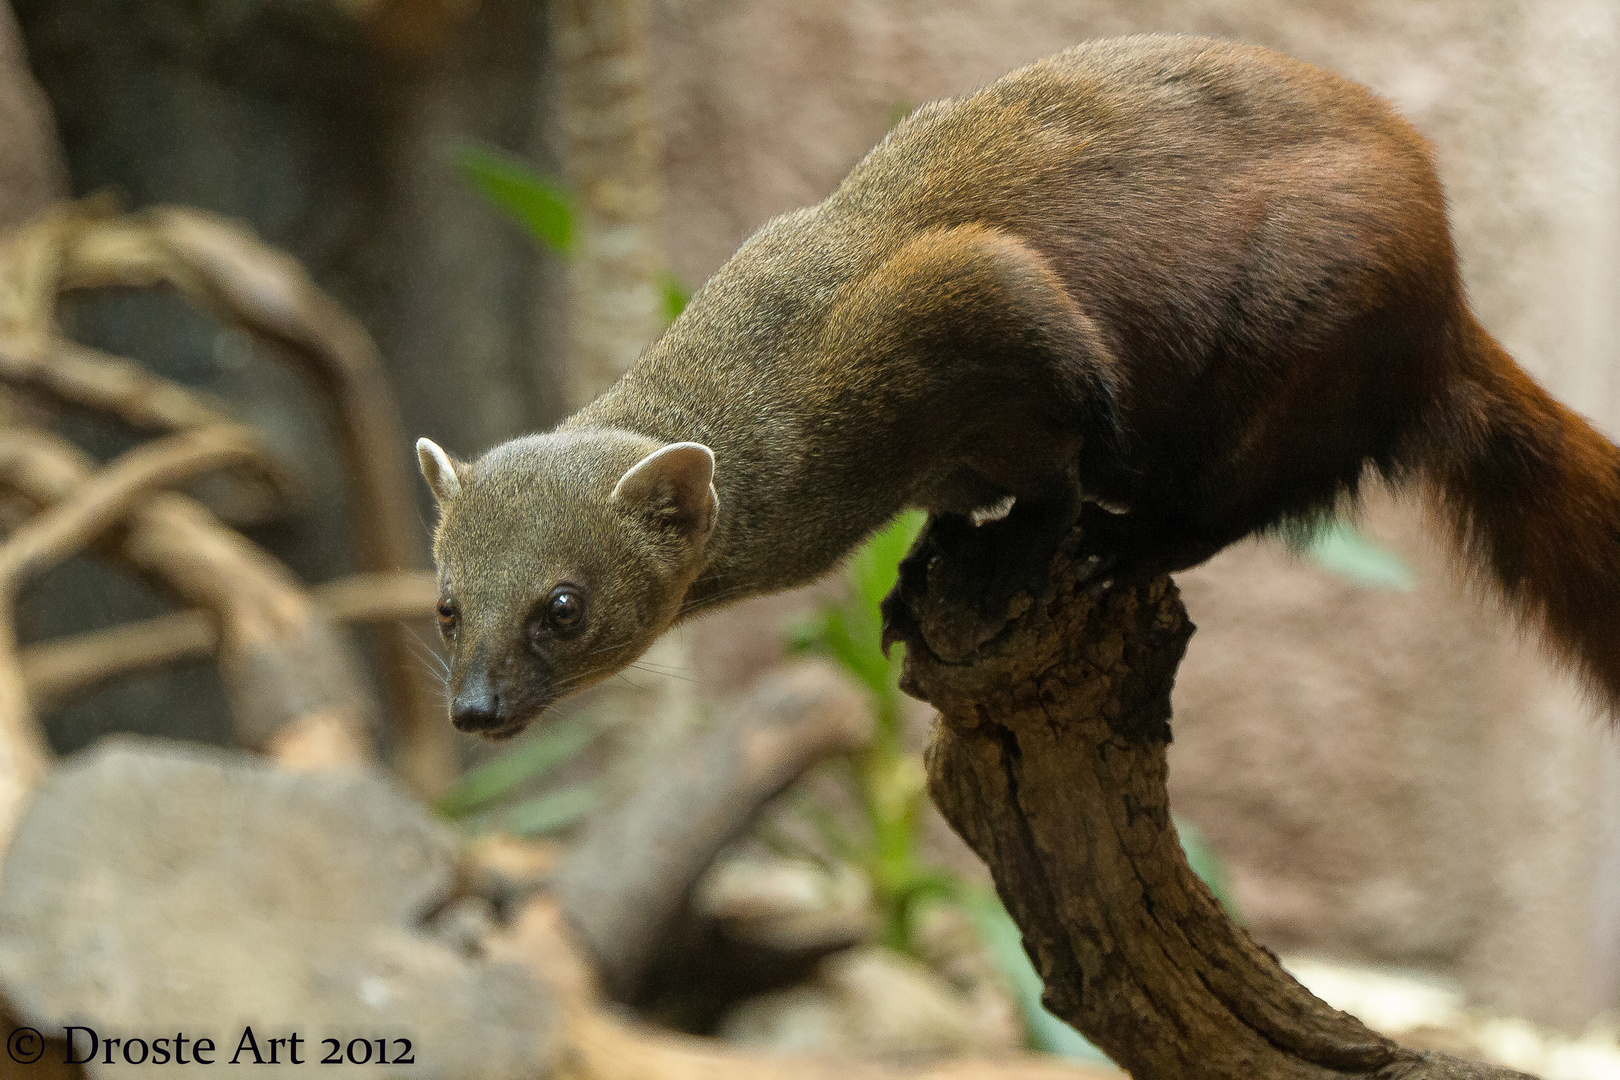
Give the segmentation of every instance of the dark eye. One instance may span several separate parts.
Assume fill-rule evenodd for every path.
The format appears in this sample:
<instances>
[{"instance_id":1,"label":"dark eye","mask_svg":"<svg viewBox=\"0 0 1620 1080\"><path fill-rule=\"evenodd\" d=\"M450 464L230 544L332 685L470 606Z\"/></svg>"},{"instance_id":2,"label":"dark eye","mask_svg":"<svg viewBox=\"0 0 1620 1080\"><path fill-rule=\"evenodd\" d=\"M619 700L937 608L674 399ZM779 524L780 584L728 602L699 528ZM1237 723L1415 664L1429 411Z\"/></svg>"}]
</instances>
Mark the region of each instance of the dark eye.
<instances>
[{"instance_id":1,"label":"dark eye","mask_svg":"<svg viewBox=\"0 0 1620 1080\"><path fill-rule=\"evenodd\" d=\"M448 600L440 600L436 610L441 633L447 636L454 630L458 617L458 613L454 604Z\"/></svg>"},{"instance_id":2,"label":"dark eye","mask_svg":"<svg viewBox=\"0 0 1620 1080\"><path fill-rule=\"evenodd\" d=\"M547 599L544 609L545 620L550 627L560 633L568 633L578 629L584 624L585 606L583 598L577 590L566 586L555 589Z\"/></svg>"}]
</instances>

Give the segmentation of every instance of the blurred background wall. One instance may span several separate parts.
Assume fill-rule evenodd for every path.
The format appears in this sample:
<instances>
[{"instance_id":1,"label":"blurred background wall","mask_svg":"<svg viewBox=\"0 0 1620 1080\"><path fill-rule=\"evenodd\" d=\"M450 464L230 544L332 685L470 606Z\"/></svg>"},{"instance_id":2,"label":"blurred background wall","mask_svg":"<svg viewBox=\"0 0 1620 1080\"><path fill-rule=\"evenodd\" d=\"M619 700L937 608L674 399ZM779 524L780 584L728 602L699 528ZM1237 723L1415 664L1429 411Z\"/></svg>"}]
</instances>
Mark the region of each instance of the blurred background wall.
<instances>
[{"instance_id":1,"label":"blurred background wall","mask_svg":"<svg viewBox=\"0 0 1620 1080\"><path fill-rule=\"evenodd\" d=\"M1366 529L1416 569L1415 591L1368 590L1260 542L1227 553L1182 581L1199 626L1179 687L1172 775L1176 805L1227 858L1240 915L1269 944L1406 965L1458 981L1480 1003L1572 1028L1620 1001L1620 750L1563 679L1489 607L1465 595L1409 505L1375 498ZM677 274L695 285L768 216L819 199L898 117L923 100L965 91L1083 37L1146 30L1207 32L1272 46L1354 77L1389 96L1434 143L1472 296L1485 324L1561 397L1615 435L1620 423L1620 5L1592 0L1378 2L951 0L656 0L648 10L666 188L663 245ZM27 56L54 109L72 192L116 186L137 206L178 200L238 216L296 255L368 324L391 364L407 425L462 453L557 419L564 407L557 362L564 308L560 268L458 182L447 161L460 140L477 137L553 171L557 146L543 5L519 0L312 3L307 0L16 0ZM311 497L299 518L264 527L257 536L314 581L342 571L348 558L327 429L298 380L197 319L183 335L162 298L111 297L69 312L78 335L235 401L302 463ZM66 751L114 728L219 736L213 674L199 667L101 696L50 720L53 742ZM734 611L693 628L687 639L709 685L723 688L773 657L785 598ZM32 634L47 636L157 608L138 588L82 569L55 577L30 600Z\"/></svg>"}]
</instances>

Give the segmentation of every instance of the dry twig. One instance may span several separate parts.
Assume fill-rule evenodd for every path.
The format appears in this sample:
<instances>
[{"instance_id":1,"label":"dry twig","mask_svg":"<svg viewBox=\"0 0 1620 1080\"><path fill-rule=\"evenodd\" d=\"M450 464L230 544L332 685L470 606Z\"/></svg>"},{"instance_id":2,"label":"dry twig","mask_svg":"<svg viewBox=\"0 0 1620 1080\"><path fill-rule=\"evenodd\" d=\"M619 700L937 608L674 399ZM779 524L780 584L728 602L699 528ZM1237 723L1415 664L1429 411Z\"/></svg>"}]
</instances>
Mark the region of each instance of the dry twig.
<instances>
[{"instance_id":1,"label":"dry twig","mask_svg":"<svg viewBox=\"0 0 1620 1080\"><path fill-rule=\"evenodd\" d=\"M113 680L214 654L220 645L216 617L204 610L193 609L29 646L22 651L21 664L28 691L37 709L56 708ZM326 617L336 623L388 622L428 617L432 612L438 597L437 581L429 571L406 571L387 574L358 574L310 589L310 598Z\"/></svg>"}]
</instances>

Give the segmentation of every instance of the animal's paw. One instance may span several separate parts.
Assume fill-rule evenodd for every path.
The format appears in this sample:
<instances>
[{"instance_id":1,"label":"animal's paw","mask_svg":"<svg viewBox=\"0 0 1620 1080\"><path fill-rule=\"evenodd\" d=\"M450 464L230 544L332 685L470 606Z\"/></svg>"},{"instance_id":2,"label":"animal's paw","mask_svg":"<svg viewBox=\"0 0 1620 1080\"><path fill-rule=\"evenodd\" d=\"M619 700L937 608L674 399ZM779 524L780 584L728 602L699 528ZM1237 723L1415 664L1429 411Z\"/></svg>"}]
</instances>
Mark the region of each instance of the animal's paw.
<instances>
[{"instance_id":1,"label":"animal's paw","mask_svg":"<svg viewBox=\"0 0 1620 1080\"><path fill-rule=\"evenodd\" d=\"M1088 503L1082 508L1072 542L1067 549L1072 552L1077 562L1079 580L1084 582L1086 593L1094 597L1112 589L1116 583L1132 576L1132 560L1127 553L1133 548L1127 532L1129 522L1123 515L1106 510L1094 503Z\"/></svg>"},{"instance_id":2,"label":"animal's paw","mask_svg":"<svg viewBox=\"0 0 1620 1080\"><path fill-rule=\"evenodd\" d=\"M922 634L917 609L927 602L929 589L929 568L935 561L961 545L966 531L974 528L968 519L957 515L932 515L907 554L899 563L897 582L880 603L882 622L881 647L887 657L894 642L916 642Z\"/></svg>"},{"instance_id":3,"label":"animal's paw","mask_svg":"<svg viewBox=\"0 0 1620 1080\"><path fill-rule=\"evenodd\" d=\"M966 516L951 514L934 515L900 566L899 581L882 603L884 650L897 640L916 642L927 626L927 646L942 659L958 661L998 634L1010 620L1017 617L1046 587L1050 562L1066 530L1028 512L1019 515L1016 508L1004 518L976 525Z\"/></svg>"}]
</instances>

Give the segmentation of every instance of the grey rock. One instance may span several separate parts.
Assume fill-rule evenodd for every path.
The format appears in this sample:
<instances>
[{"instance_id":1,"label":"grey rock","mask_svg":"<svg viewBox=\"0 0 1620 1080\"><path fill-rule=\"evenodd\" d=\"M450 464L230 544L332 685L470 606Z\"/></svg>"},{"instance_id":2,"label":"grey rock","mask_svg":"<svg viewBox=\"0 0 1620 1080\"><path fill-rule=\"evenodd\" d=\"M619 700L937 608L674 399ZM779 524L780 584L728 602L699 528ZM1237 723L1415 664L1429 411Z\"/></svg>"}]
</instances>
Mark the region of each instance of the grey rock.
<instances>
[{"instance_id":1,"label":"grey rock","mask_svg":"<svg viewBox=\"0 0 1620 1080\"><path fill-rule=\"evenodd\" d=\"M326 1055L325 1037L374 1055L381 1038L392 1061L409 1038L416 1063L401 1070L423 1078L544 1076L549 1072L557 1023L549 994L526 970L469 954L465 941L438 938L424 925L454 894L456 843L449 831L378 775L360 770L302 774L278 770L246 756L120 738L80 755L53 774L26 812L0 872L0 993L19 1020L57 1037L68 1024L93 1027L100 1038L212 1038L220 1065L230 1061L250 1025L262 1059L269 1063L269 1039L300 1034L305 1065ZM123 1064L121 1047L110 1066L99 1055L90 1075L191 1076L195 1067ZM277 1062L254 1072L272 1076L295 1070L283 1044ZM375 1074L376 1064L339 1067Z\"/></svg>"}]
</instances>

